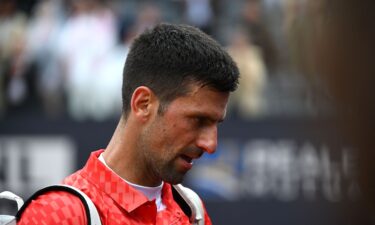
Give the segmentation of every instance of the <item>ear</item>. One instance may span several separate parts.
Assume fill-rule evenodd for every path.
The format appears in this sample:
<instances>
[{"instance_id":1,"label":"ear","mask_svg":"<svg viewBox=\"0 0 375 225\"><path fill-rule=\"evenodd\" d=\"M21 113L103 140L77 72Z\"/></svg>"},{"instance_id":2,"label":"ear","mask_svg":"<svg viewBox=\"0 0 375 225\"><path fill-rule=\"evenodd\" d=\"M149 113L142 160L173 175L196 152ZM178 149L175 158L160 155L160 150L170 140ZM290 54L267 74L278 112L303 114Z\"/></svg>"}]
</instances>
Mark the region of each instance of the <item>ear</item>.
<instances>
[{"instance_id":1,"label":"ear","mask_svg":"<svg viewBox=\"0 0 375 225\"><path fill-rule=\"evenodd\" d=\"M144 86L140 86L134 90L131 100L131 110L133 115L138 119L145 122L146 121L151 117L153 113L157 112L158 104L158 100L153 92L150 88Z\"/></svg>"}]
</instances>

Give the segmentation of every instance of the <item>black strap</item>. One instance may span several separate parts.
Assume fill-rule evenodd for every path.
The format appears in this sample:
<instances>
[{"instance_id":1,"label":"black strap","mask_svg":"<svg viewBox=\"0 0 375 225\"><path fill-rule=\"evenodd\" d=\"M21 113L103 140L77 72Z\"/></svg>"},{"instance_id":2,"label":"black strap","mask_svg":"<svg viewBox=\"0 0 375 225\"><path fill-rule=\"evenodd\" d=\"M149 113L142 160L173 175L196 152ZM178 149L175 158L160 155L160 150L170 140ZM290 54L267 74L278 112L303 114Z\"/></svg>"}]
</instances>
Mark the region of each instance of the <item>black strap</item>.
<instances>
[{"instance_id":1,"label":"black strap","mask_svg":"<svg viewBox=\"0 0 375 225\"><path fill-rule=\"evenodd\" d=\"M35 192L31 197L26 200L24 204L19 210L16 215L17 222L20 218L21 218L22 214L30 203L38 197L48 192L53 191L60 191L67 192L76 196L80 199L85 209L87 220L87 224L89 225L91 224L91 220L89 207L86 201L82 195L80 193L73 189L68 187L56 185L52 185L41 189Z\"/></svg>"},{"instance_id":2,"label":"black strap","mask_svg":"<svg viewBox=\"0 0 375 225\"><path fill-rule=\"evenodd\" d=\"M188 218L190 218L192 214L191 208L190 207L187 203L182 197L179 193L173 186L172 184L172 192L174 200L176 201L185 214L186 216L187 214Z\"/></svg>"}]
</instances>

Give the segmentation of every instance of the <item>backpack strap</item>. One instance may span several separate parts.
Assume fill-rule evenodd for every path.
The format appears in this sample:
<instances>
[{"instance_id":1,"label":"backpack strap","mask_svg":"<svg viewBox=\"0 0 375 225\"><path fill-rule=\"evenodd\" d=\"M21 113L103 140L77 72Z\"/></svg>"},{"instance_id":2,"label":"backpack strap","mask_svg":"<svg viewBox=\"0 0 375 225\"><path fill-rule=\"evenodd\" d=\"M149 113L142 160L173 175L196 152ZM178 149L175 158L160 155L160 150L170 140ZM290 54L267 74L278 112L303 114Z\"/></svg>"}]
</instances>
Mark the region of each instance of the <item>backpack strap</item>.
<instances>
[{"instance_id":1,"label":"backpack strap","mask_svg":"<svg viewBox=\"0 0 375 225\"><path fill-rule=\"evenodd\" d=\"M16 201L17 205L17 208L18 210L23 206L24 202L22 198L13 193L9 191L4 191L0 193L0 199L7 199L9 200Z\"/></svg>"},{"instance_id":2,"label":"backpack strap","mask_svg":"<svg viewBox=\"0 0 375 225\"><path fill-rule=\"evenodd\" d=\"M181 208L184 212L189 218L191 223L195 225L203 225L205 224L204 215L205 211L204 210L203 204L199 196L192 190L183 186L184 185L178 184L177 185L173 185L172 191L175 201L179 204Z\"/></svg>"},{"instance_id":3,"label":"backpack strap","mask_svg":"<svg viewBox=\"0 0 375 225\"><path fill-rule=\"evenodd\" d=\"M66 185L53 185L41 189L36 192L28 199L26 201L23 206L19 210L16 215L17 220L19 220L20 219L22 214L28 205L39 196L48 192L53 191L62 191L70 193L78 197L81 201L85 209L86 214L87 218L87 224L90 225L102 225L98 211L91 199L83 192L80 190L72 186Z\"/></svg>"},{"instance_id":4,"label":"backpack strap","mask_svg":"<svg viewBox=\"0 0 375 225\"><path fill-rule=\"evenodd\" d=\"M17 204L17 210L19 210L22 206L24 204L23 199L9 191L4 191L0 193L0 199L7 199L13 201L15 201ZM0 215L0 224L3 225L16 225L16 219L14 215Z\"/></svg>"}]
</instances>

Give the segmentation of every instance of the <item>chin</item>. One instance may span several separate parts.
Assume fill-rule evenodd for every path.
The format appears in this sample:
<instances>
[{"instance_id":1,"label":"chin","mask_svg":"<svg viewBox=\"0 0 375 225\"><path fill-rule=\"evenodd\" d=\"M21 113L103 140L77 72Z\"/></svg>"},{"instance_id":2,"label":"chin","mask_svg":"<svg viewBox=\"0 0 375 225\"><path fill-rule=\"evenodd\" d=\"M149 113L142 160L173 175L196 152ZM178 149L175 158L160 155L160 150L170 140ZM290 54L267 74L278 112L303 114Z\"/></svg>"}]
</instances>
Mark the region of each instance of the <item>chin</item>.
<instances>
[{"instance_id":1,"label":"chin","mask_svg":"<svg viewBox=\"0 0 375 225\"><path fill-rule=\"evenodd\" d=\"M175 174L173 175L169 174L169 175L164 177L163 181L164 181L173 185L176 184L178 184L182 182L184 178L185 174Z\"/></svg>"}]
</instances>

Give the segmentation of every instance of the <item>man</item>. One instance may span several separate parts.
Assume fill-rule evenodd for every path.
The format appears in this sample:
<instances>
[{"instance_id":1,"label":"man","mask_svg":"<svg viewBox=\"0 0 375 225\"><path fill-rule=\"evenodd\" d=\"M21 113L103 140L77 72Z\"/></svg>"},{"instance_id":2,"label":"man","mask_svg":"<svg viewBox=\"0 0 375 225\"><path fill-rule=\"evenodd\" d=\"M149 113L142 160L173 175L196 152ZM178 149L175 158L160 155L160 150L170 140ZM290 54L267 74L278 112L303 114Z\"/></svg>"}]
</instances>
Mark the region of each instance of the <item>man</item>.
<instances>
[{"instance_id":1,"label":"man","mask_svg":"<svg viewBox=\"0 0 375 225\"><path fill-rule=\"evenodd\" d=\"M236 65L227 53L212 39L197 29L186 25L160 24L153 29L142 34L134 41L126 61L123 74L123 114L110 142L105 150L100 150L92 153L85 167L64 180L63 183L77 187L88 195L97 207L103 224L190 224L189 219L173 197L171 185L181 183L185 174L193 167L193 162L205 153L215 153L217 142L217 125L224 119L229 93L237 88L239 74ZM19 222L20 225L31 224L88 224L81 201L73 195L62 192L50 192L37 198L24 212ZM209 217L205 211L205 224L211 224Z\"/></svg>"}]
</instances>

